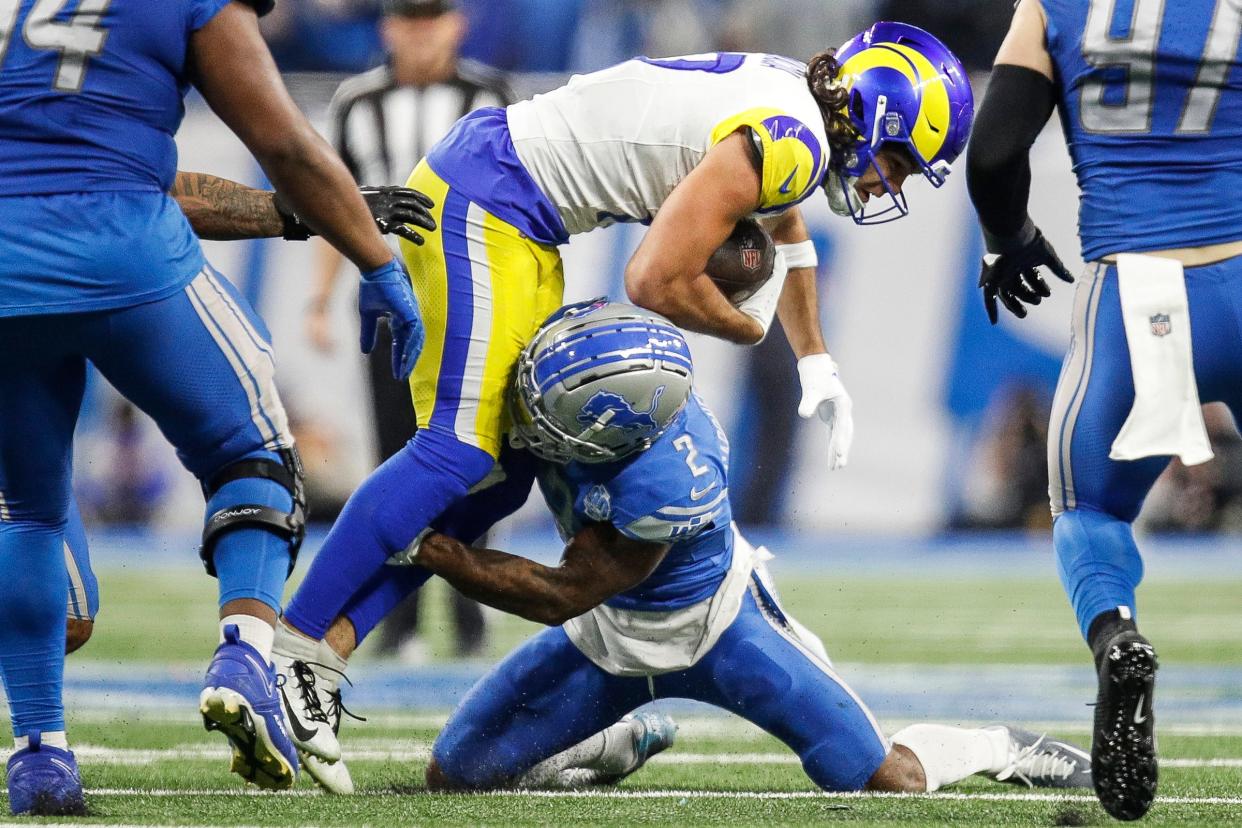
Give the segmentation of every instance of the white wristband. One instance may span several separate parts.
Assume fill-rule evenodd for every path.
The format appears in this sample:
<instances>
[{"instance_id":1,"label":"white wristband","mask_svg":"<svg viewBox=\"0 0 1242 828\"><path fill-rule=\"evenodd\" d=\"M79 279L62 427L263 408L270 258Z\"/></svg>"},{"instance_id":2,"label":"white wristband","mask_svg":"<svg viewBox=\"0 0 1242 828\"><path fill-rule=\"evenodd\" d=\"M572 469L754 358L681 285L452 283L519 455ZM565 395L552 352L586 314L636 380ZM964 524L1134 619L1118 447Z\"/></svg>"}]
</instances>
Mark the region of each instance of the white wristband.
<instances>
[{"instance_id":1,"label":"white wristband","mask_svg":"<svg viewBox=\"0 0 1242 828\"><path fill-rule=\"evenodd\" d=\"M798 243L777 245L776 249L784 254L787 266L790 270L797 268L815 268L819 262L813 242L809 239Z\"/></svg>"}]
</instances>

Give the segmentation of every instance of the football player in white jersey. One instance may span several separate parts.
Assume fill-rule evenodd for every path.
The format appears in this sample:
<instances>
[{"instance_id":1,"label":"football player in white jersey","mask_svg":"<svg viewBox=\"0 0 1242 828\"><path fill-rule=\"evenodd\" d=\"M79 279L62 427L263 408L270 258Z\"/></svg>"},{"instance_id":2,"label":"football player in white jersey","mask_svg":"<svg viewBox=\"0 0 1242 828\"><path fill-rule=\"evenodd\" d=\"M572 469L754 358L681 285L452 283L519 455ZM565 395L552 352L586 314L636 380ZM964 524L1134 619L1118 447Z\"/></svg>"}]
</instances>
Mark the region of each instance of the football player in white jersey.
<instances>
[{"instance_id":1,"label":"football player in white jersey","mask_svg":"<svg viewBox=\"0 0 1242 828\"><path fill-rule=\"evenodd\" d=\"M797 206L823 186L834 210L862 223L891 220L908 212L901 186L916 171L938 187L965 145L973 115L973 97L962 65L934 35L904 24L882 23L805 64L772 54L718 53L668 59L637 58L572 80L563 87L504 108L485 108L465 116L414 170L408 184L433 198L437 227L422 246L402 244L426 329L426 343L410 381L420 431L404 449L375 471L352 496L283 616L287 626L314 642L323 639L331 623L392 556L492 470L509 425L503 400L519 353L543 320L562 304L564 277L558 246L578 234L622 220L651 225L625 271L629 299L687 329L745 344L760 342L777 314L797 357L804 417L819 416L831 429L829 466L844 466L852 437L851 404L820 331L814 252ZM754 296L735 308L703 273L710 255L748 215L765 220L778 246L774 276Z\"/></svg>"}]
</instances>

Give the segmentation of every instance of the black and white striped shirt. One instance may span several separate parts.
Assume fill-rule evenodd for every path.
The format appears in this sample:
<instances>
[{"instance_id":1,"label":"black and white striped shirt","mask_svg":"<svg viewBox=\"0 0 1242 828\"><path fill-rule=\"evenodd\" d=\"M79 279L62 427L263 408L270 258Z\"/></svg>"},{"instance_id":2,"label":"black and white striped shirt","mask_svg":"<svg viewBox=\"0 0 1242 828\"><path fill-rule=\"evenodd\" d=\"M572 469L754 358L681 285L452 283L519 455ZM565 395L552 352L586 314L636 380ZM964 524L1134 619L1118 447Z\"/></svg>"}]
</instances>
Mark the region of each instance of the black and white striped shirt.
<instances>
[{"instance_id":1,"label":"black and white striped shirt","mask_svg":"<svg viewBox=\"0 0 1242 828\"><path fill-rule=\"evenodd\" d=\"M461 60L454 79L427 87L401 86L396 83L391 67L387 64L343 81L333 98L329 112L330 140L358 183L370 185L404 184L416 164L458 119L476 109L487 106L506 106L514 100L503 74L477 63Z\"/></svg>"}]
</instances>

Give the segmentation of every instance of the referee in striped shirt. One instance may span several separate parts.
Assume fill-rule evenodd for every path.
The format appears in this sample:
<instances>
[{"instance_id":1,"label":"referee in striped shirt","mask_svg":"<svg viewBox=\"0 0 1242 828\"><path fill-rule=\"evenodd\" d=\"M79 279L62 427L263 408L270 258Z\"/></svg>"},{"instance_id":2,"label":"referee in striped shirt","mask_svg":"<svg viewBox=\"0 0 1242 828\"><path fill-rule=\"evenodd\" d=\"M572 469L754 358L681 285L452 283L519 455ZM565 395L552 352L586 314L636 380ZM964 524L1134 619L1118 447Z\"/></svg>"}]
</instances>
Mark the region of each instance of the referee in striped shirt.
<instances>
[{"instance_id":1,"label":"referee in striped shirt","mask_svg":"<svg viewBox=\"0 0 1242 828\"><path fill-rule=\"evenodd\" d=\"M334 95L330 109L330 140L358 183L402 185L423 155L465 114L484 106L505 106L514 100L501 73L459 57L459 49L466 31L466 19L451 0L385 0L381 32L388 56L383 66L345 80ZM378 452L377 465L396 453L414 434L416 422L408 385L392 382L388 359L387 330L381 325L380 338L369 359L368 377L371 391ZM328 308L344 257L327 243L319 242L316 288L308 310L308 333L313 344L324 352L333 348ZM422 645L417 639L418 595L417 591L381 628L379 650L404 654L409 660L419 660ZM482 609L456 592L452 596L458 654L477 655L484 644L485 629Z\"/></svg>"}]
</instances>

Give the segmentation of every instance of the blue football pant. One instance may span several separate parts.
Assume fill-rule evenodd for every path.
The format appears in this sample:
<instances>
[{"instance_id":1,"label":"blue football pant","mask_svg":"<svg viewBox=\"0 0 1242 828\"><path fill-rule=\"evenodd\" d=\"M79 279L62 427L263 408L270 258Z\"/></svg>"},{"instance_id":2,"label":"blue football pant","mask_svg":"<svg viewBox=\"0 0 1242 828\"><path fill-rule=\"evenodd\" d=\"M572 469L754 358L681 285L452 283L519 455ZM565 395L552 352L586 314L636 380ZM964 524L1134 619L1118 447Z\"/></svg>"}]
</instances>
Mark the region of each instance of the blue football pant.
<instances>
[{"instance_id":1,"label":"blue football pant","mask_svg":"<svg viewBox=\"0 0 1242 828\"><path fill-rule=\"evenodd\" d=\"M90 563L88 543L78 507L75 501L71 501L63 544L64 556L68 577L69 594L68 598L67 617L74 620L93 621L99 609L98 583Z\"/></svg>"},{"instance_id":2,"label":"blue football pant","mask_svg":"<svg viewBox=\"0 0 1242 828\"><path fill-rule=\"evenodd\" d=\"M1131 528L1152 485L1169 462L1168 456L1114 462L1107 455L1133 404L1134 390L1129 352L1121 312L1116 267L1093 263L1076 287L1071 346L1064 362L1053 406L1048 441L1048 464L1058 571L1085 639L1092 621L1100 614L1123 606L1135 610L1135 590L1143 575L1143 565ZM1224 401L1237 419L1242 412L1242 261L1242 257L1184 271L1192 329L1194 369L1201 402Z\"/></svg>"},{"instance_id":3,"label":"blue football pant","mask_svg":"<svg viewBox=\"0 0 1242 828\"><path fill-rule=\"evenodd\" d=\"M709 703L745 718L781 740L798 754L810 779L827 791L860 791L886 758L890 745L865 705L828 665L804 648L775 601L754 576L736 620L702 659L687 670L651 677L617 677L589 662L560 627L543 630L514 651L471 689L437 737L432 757L452 783L474 789L502 788L526 771L618 721L623 716L653 699L686 698Z\"/></svg>"},{"instance_id":4,"label":"blue football pant","mask_svg":"<svg viewBox=\"0 0 1242 828\"><path fill-rule=\"evenodd\" d=\"M273 451L293 444L275 385L270 338L261 321L227 281L207 267L181 291L156 301L112 311L0 318L0 664L9 698L14 732L21 736L31 728L56 731L64 727L60 698L69 578L64 549L69 522L72 437L84 389L87 359L123 394L152 417L175 447L183 464L200 479L240 459L277 456ZM278 607L289 556L288 543L263 530L240 529L222 538L216 553L221 593L260 598ZM266 493L271 503L287 508L291 501L283 489Z\"/></svg>"}]
</instances>

